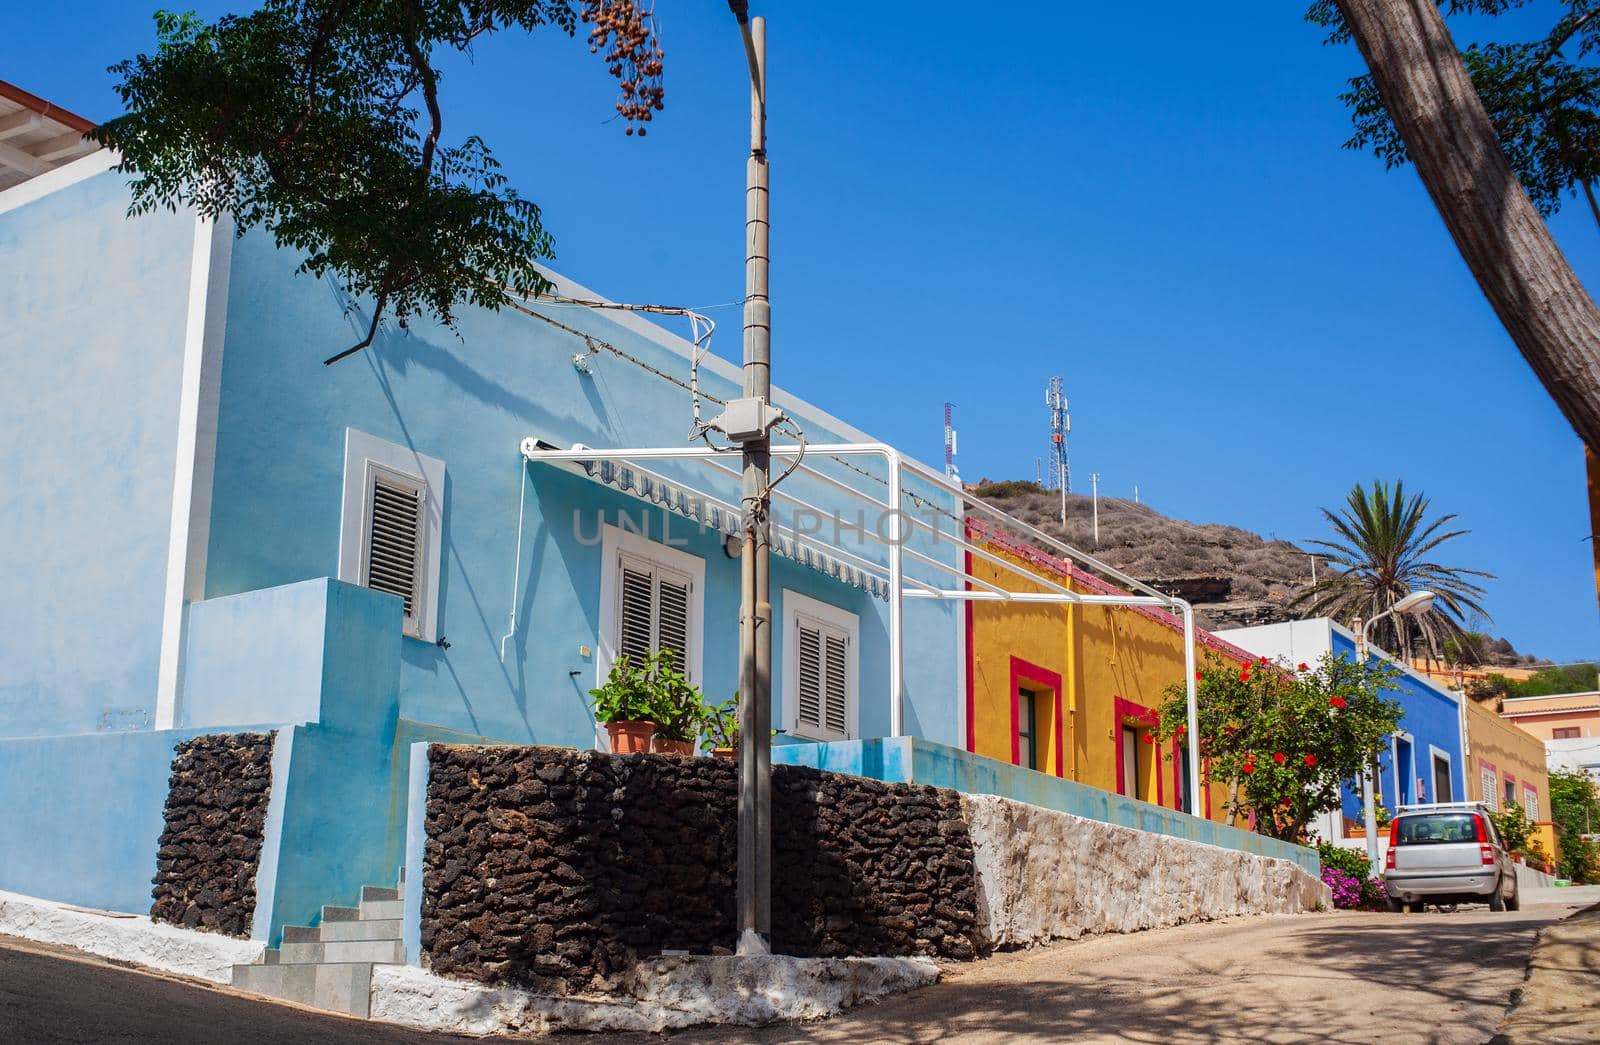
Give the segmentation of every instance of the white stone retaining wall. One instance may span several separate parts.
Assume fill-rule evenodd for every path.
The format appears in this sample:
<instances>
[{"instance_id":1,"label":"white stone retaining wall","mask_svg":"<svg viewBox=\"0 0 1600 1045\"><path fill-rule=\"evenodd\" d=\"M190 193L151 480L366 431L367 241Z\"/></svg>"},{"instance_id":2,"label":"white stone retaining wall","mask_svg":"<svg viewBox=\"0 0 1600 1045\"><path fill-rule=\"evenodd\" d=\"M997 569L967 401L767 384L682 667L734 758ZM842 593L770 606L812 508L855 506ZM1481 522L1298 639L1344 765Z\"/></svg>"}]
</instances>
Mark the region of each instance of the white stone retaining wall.
<instances>
[{"instance_id":1,"label":"white stone retaining wall","mask_svg":"<svg viewBox=\"0 0 1600 1045\"><path fill-rule=\"evenodd\" d=\"M1022 947L1057 939L1075 939L1087 933L1128 932L1238 915L1332 909L1331 890L1295 863L1092 820L992 795L967 795L962 798L963 814L969 825L978 877L979 932L997 949Z\"/></svg>"}]
</instances>

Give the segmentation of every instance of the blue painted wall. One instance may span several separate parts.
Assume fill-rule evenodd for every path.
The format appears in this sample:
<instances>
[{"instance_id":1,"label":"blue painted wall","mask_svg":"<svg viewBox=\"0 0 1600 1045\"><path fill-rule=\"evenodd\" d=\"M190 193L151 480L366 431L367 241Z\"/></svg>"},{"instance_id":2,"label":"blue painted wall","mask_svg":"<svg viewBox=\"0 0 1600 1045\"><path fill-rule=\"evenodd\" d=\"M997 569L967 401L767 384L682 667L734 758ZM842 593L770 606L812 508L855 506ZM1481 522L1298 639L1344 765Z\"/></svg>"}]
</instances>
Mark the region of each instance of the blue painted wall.
<instances>
[{"instance_id":1,"label":"blue painted wall","mask_svg":"<svg viewBox=\"0 0 1600 1045\"><path fill-rule=\"evenodd\" d=\"M175 461L185 317L194 220L164 213L125 219L128 197L121 176L104 174L0 214L0 287L7 288L4 323L0 323L0 461L6 462L6 506L0 513L0 573L8 592L0 619L0 736L33 736L148 727L153 723Z\"/></svg>"},{"instance_id":2,"label":"blue painted wall","mask_svg":"<svg viewBox=\"0 0 1600 1045\"><path fill-rule=\"evenodd\" d=\"M144 731L115 734L0 740L0 889L102 909L147 915L175 745L207 730Z\"/></svg>"},{"instance_id":3,"label":"blue painted wall","mask_svg":"<svg viewBox=\"0 0 1600 1045\"><path fill-rule=\"evenodd\" d=\"M1320 873L1320 863L1315 850L1111 793L1070 780L1049 775L918 738L904 737L820 744L797 744L774 747L773 763L797 765L890 781L926 784L972 794L992 794L1090 819L1295 862L1314 874Z\"/></svg>"},{"instance_id":4,"label":"blue painted wall","mask_svg":"<svg viewBox=\"0 0 1600 1045\"><path fill-rule=\"evenodd\" d=\"M1411 778L1421 775L1427 778L1427 802L1465 800L1465 762L1462 751L1460 704L1442 690L1409 673L1402 673L1388 696L1401 704L1405 714L1399 727L1411 736L1411 748L1415 756ZM1429 745L1448 752L1451 762L1451 794L1442 797L1434 794ZM1394 777L1392 752L1380 757L1381 789L1384 804L1392 812L1399 801L1417 801L1416 795L1392 795ZM1363 814L1359 785L1346 785L1342 813L1352 820L1361 821ZM1333 654L1355 660L1354 641L1335 628L1332 633Z\"/></svg>"},{"instance_id":5,"label":"blue painted wall","mask_svg":"<svg viewBox=\"0 0 1600 1045\"><path fill-rule=\"evenodd\" d=\"M690 414L688 393L626 361L601 351L583 376L571 364L575 338L523 315L462 310L459 337L425 323L382 335L372 349L328 369L320 360L355 340L364 321L329 283L293 274L293 261L254 234L234 246L206 588L208 599L336 574L346 425L445 461L444 547L439 630L451 648L404 639L399 683L401 716L463 732L545 743L590 746L595 733L585 694L596 682L594 661L580 656L580 646L598 647L600 552L578 541L572 513L581 512L585 534L594 534L596 512L640 514L640 502L546 465L525 466L517 448L522 438L537 434L559 445L683 445ZM959 742L957 617L951 607L907 601L907 728L950 743ZM856 611L862 616L862 733L887 733L887 605L807 568L780 561L774 565L774 590L787 586ZM706 560L704 680L708 694L722 700L736 689L737 564L723 556L719 537L674 520L692 552ZM657 369L687 377L685 360L650 337L592 310L554 306L565 324L591 331ZM511 603L519 486L526 469L528 486L517 631L499 658ZM826 507L839 502L822 484L797 477L788 488ZM849 438L802 412L800 419L812 441ZM706 476L699 464L663 462L653 468L672 476ZM734 385L722 376L702 373L705 390L726 397ZM954 546L924 544L948 561L957 561ZM732 478L715 492L736 500Z\"/></svg>"}]
</instances>

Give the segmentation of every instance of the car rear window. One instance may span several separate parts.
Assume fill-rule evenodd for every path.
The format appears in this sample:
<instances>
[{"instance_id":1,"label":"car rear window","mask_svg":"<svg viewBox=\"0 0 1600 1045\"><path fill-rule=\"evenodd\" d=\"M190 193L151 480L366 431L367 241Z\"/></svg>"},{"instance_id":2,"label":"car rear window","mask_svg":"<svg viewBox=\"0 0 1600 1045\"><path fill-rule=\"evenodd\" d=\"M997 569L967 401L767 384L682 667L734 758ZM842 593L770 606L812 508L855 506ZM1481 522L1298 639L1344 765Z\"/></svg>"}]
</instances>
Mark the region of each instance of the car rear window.
<instances>
[{"instance_id":1,"label":"car rear window","mask_svg":"<svg viewBox=\"0 0 1600 1045\"><path fill-rule=\"evenodd\" d=\"M1475 815L1470 813L1439 813L1400 817L1398 824L1397 844L1413 845L1475 843L1478 837L1478 828Z\"/></svg>"}]
</instances>

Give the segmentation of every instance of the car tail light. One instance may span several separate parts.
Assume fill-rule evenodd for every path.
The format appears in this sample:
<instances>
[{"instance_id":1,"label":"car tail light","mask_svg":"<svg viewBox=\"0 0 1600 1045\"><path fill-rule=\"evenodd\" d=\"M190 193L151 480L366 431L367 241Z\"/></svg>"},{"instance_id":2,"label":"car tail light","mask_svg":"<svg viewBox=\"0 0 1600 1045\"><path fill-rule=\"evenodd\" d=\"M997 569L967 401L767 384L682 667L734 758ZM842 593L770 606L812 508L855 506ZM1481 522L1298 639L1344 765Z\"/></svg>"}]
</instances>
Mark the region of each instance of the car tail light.
<instances>
[{"instance_id":1,"label":"car tail light","mask_svg":"<svg viewBox=\"0 0 1600 1045\"><path fill-rule=\"evenodd\" d=\"M1385 861L1385 866L1386 870L1396 870L1396 851L1392 842L1387 851Z\"/></svg>"},{"instance_id":2,"label":"car tail light","mask_svg":"<svg viewBox=\"0 0 1600 1045\"><path fill-rule=\"evenodd\" d=\"M1489 842L1484 817L1480 814L1474 814L1474 818L1476 829L1477 840L1480 844Z\"/></svg>"},{"instance_id":3,"label":"car tail light","mask_svg":"<svg viewBox=\"0 0 1600 1045\"><path fill-rule=\"evenodd\" d=\"M1484 866L1492 866L1495 862L1495 855L1493 846L1486 844L1480 844L1481 861Z\"/></svg>"}]
</instances>

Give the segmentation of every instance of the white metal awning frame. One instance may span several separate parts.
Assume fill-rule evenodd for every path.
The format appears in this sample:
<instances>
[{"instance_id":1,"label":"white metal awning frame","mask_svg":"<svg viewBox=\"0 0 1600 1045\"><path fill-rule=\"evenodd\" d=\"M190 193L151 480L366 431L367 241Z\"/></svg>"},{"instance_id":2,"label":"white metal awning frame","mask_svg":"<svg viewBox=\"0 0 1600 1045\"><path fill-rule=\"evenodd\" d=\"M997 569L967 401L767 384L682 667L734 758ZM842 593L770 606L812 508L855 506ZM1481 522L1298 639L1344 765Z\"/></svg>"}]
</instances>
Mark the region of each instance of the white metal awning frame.
<instances>
[{"instance_id":1,"label":"white metal awning frame","mask_svg":"<svg viewBox=\"0 0 1600 1045\"><path fill-rule=\"evenodd\" d=\"M875 563L812 535L792 534L793 540L883 580L888 588L890 700L890 733L896 737L904 735L904 602L906 598L967 602L985 601L1159 608L1175 613L1182 621L1185 662L1189 791L1195 810L1202 808L1196 696L1196 630L1193 606L1186 600L1167 594L978 499L936 472L883 443L772 445L771 457L791 460L800 457L794 470L883 512L890 525L888 535L878 533L879 527L864 527L858 532L886 549L886 563ZM995 553L968 539L968 533L946 534L904 506L904 480L908 473L919 483L953 498L963 516L970 509L1019 532L1068 559L1127 586L1131 592L1094 594L1073 591L1039 571ZM589 462L692 461L735 479L740 472L719 459L738 456L741 448L704 446L598 449L579 445L564 451L532 436L522 441L521 452L527 462L584 464ZM967 569L907 547L907 522L1044 590L1032 592L1015 592L974 575ZM887 468L888 500L881 500L804 462L806 457L861 457L882 458ZM905 575L906 558L954 577L960 587L944 587ZM821 517L828 513L779 486L772 488L772 498ZM724 511L732 506L704 492L704 501ZM519 507L518 536L520 565L521 515ZM661 480L681 488L681 480Z\"/></svg>"}]
</instances>

